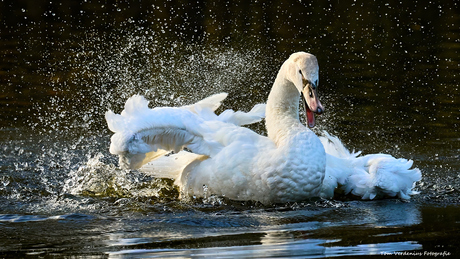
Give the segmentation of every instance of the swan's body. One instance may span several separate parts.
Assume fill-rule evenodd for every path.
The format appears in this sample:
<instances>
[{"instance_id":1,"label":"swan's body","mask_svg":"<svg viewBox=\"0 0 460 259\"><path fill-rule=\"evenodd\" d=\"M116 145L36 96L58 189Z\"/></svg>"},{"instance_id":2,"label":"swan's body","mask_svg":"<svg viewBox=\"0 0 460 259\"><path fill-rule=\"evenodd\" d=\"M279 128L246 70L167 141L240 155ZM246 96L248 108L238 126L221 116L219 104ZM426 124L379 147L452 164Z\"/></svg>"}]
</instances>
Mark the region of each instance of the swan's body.
<instances>
[{"instance_id":1,"label":"swan's body","mask_svg":"<svg viewBox=\"0 0 460 259\"><path fill-rule=\"evenodd\" d=\"M358 157L356 154L350 154L337 138L327 135L320 139L312 131L301 124L299 120L298 102L300 92L305 102L308 126L314 127L314 113L322 114L323 108L317 97L318 69L316 58L310 54L301 52L294 54L284 63L279 72L268 98L267 105L257 105L249 113L235 112L228 110L218 116L213 113L227 94L220 94L209 97L193 105L175 108L170 107L149 109L147 100L140 96L134 96L127 101L124 111L119 115L109 111L106 116L109 127L116 134L112 135L110 153L120 155L120 163L129 168L147 171L159 177L174 178L183 195L203 196L209 194L223 196L236 200L255 200L265 203L272 203L302 201L312 197L332 197L336 188L340 186L344 191L366 199L383 196L397 197L408 199L415 181L420 180L420 170L410 168L413 162L381 154ZM259 121L266 115L267 138L241 126ZM179 153L164 157L171 150ZM180 151L185 147L192 152Z\"/></svg>"}]
</instances>

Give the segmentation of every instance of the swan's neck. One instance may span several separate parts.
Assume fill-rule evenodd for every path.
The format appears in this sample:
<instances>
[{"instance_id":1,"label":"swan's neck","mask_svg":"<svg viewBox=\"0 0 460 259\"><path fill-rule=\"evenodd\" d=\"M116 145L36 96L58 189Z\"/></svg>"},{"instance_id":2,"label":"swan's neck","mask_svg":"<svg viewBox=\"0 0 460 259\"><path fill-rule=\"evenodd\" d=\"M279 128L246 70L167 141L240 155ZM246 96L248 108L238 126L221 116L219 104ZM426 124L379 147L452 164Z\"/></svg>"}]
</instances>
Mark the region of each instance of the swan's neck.
<instances>
[{"instance_id":1,"label":"swan's neck","mask_svg":"<svg viewBox=\"0 0 460 259\"><path fill-rule=\"evenodd\" d=\"M287 67L283 65L278 74L270 93L267 101L266 114L266 126L269 138L275 142L279 147L293 130L298 130L298 126L303 127L299 120L299 92L291 81L287 80L286 77Z\"/></svg>"}]
</instances>

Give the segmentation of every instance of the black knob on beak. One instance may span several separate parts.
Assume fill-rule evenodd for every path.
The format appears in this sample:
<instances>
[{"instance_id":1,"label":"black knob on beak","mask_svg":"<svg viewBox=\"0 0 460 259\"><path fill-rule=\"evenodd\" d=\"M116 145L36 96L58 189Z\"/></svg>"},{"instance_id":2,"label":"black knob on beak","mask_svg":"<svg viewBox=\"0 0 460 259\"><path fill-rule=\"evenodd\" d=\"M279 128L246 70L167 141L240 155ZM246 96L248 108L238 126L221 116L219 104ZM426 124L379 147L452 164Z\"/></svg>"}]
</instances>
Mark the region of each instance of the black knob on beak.
<instances>
[{"instance_id":1,"label":"black knob on beak","mask_svg":"<svg viewBox=\"0 0 460 259\"><path fill-rule=\"evenodd\" d=\"M321 115L323 112L323 108L322 110L319 106L317 109L317 112L315 112L319 115Z\"/></svg>"}]
</instances>

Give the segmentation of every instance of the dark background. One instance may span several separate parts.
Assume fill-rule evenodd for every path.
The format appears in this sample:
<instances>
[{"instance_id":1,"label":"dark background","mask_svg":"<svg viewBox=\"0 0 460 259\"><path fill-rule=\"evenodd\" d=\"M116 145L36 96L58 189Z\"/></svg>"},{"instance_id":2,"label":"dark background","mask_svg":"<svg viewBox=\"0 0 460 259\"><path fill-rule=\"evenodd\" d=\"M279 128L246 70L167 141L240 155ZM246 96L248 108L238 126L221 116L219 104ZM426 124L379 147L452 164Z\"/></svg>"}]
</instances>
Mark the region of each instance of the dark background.
<instances>
[{"instance_id":1,"label":"dark background","mask_svg":"<svg viewBox=\"0 0 460 259\"><path fill-rule=\"evenodd\" d=\"M136 1L87 1L17 0L0 2L0 227L8 234L0 237L0 254L12 257L31 255L105 255L109 251L137 249L177 249L202 248L210 254L221 246L238 250L238 245L262 257L267 250L272 256L309 255L327 247L331 256L368 254L372 252L420 249L415 251L458 252L460 173L460 103L458 78L460 73L460 7L458 1ZM151 106L176 106L190 104L208 95L224 91L230 94L221 109L248 110L255 104L265 102L280 65L292 52L307 51L317 56L320 64L319 98L327 110L317 120L316 134L324 130L336 135L352 150L361 150L364 154L381 152L409 159L422 171L423 178L415 188L422 192L407 203L392 199L380 201L322 201L318 203L290 204L267 208L253 203L240 204L218 199L185 203L179 200L172 184L152 179L135 171L124 171L118 168L118 160L108 152L111 133L107 128L103 113L110 109L120 113L127 98L134 94L141 94L151 101ZM272 234L271 240L285 242L279 246L258 246ZM260 123L252 127L264 135L264 124Z\"/></svg>"}]
</instances>

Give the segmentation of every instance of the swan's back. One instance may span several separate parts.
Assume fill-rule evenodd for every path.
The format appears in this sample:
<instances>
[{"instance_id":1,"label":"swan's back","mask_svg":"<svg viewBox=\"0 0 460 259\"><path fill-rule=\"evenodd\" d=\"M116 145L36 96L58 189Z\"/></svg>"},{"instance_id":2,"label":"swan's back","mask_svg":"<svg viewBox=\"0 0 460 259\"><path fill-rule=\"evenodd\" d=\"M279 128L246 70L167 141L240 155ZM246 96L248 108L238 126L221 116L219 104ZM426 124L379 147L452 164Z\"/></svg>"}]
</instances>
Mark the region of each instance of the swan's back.
<instances>
[{"instance_id":1,"label":"swan's back","mask_svg":"<svg viewBox=\"0 0 460 259\"><path fill-rule=\"evenodd\" d=\"M228 134L229 138L234 138L231 144L225 146L216 156L195 165L184 172L187 176L180 185L189 187L185 191L197 195L213 194L227 197L234 200L255 200L265 203L280 203L292 201L303 201L320 195L321 185L324 176L325 160L325 154L320 141L313 133L305 128L300 131L296 131L286 139L286 145L279 147L270 139L244 128L235 128L234 132Z\"/></svg>"}]
</instances>

